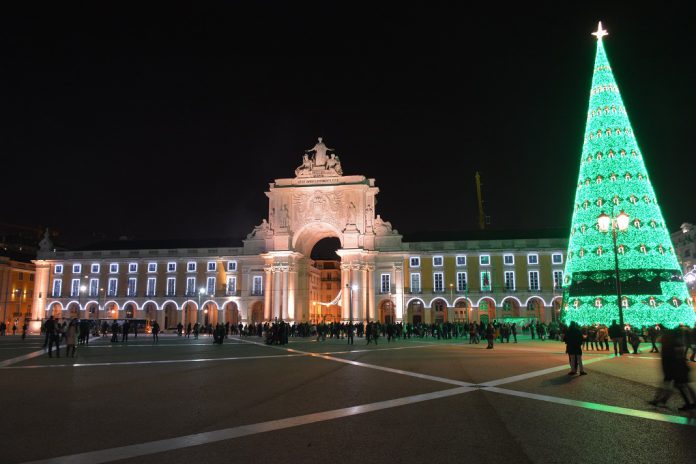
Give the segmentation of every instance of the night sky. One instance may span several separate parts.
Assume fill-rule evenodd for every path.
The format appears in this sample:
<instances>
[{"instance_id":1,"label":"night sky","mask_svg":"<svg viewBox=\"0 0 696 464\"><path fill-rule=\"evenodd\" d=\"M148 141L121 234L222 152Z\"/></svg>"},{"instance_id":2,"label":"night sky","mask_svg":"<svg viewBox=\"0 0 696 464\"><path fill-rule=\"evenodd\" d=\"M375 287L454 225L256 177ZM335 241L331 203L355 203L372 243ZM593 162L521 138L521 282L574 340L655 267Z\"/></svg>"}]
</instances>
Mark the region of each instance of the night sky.
<instances>
[{"instance_id":1,"label":"night sky","mask_svg":"<svg viewBox=\"0 0 696 464\"><path fill-rule=\"evenodd\" d=\"M244 237L267 213L266 188L276 178L293 177L302 155L320 137L341 156L344 173L374 177L379 188L377 212L402 233L475 230L478 218L473 174L481 171L486 212L494 229L569 228L582 144L595 49L594 31L600 19L609 33L605 46L669 228L696 219L692 203L696 81L694 17L685 3L659 2L648 8L627 4L581 2L573 8L554 3L511 9L496 1L485 7L429 2L398 8L355 2L328 2L307 6L259 1L221 6L214 2L143 7L146 2L88 2L70 5L24 3L25 10L5 11L0 15L2 180L0 184L0 222L56 228L62 245L76 246L124 235L139 239Z\"/></svg>"}]
</instances>

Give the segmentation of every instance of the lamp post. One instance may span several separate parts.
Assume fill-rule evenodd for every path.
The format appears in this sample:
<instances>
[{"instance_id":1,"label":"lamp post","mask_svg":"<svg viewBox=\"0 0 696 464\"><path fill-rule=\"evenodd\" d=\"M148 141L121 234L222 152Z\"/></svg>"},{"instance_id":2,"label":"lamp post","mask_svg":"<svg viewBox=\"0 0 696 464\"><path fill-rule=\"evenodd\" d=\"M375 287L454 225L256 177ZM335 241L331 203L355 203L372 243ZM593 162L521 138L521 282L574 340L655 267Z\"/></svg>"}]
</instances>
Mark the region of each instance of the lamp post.
<instances>
[{"instance_id":1,"label":"lamp post","mask_svg":"<svg viewBox=\"0 0 696 464\"><path fill-rule=\"evenodd\" d=\"M454 284L452 283L449 284L450 292L450 303L452 308L454 308L453 293L453 288ZM455 321L459 320L458 319L458 316L455 312Z\"/></svg>"},{"instance_id":2,"label":"lamp post","mask_svg":"<svg viewBox=\"0 0 696 464\"><path fill-rule=\"evenodd\" d=\"M623 210L615 217L611 217L602 212L597 219L598 229L603 233L607 233L611 228L613 243L615 267L615 280L619 313L619 321L622 332L624 329L624 323L622 297L619 273L618 251L617 240L617 229L623 232L627 231L630 218ZM625 333L622 342L622 350L626 342Z\"/></svg>"},{"instance_id":3,"label":"lamp post","mask_svg":"<svg viewBox=\"0 0 696 464\"><path fill-rule=\"evenodd\" d=\"M201 302L201 298L205 293L205 288L201 287L199 290L198 295L198 306L197 317L197 321L199 324L200 326L200 318L201 310L200 306Z\"/></svg>"}]
</instances>

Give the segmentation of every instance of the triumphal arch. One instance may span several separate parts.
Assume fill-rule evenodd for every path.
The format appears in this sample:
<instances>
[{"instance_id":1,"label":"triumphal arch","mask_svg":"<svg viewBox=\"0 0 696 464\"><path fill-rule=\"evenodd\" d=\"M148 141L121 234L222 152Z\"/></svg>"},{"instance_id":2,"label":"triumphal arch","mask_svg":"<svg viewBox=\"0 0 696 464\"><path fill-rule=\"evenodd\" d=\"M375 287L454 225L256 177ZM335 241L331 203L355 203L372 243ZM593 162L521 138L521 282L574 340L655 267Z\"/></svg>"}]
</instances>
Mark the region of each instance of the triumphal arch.
<instances>
[{"instance_id":1,"label":"triumphal arch","mask_svg":"<svg viewBox=\"0 0 696 464\"><path fill-rule=\"evenodd\" d=\"M342 246L336 252L341 259L340 303L343 320L363 320L375 317L376 294L380 293L373 273L380 266L389 266L392 273L397 268L394 284L396 288L402 288L402 259L387 258L385 262L379 257L379 251L400 250L402 236L375 212L377 188L373 179L358 175L344 175L339 156L319 138L316 144L303 155L302 163L295 171L295 177L274 180L266 193L268 200L268 220L264 219L244 240L245 254L257 253L265 260L264 319L307 320L303 313L310 305L308 286L311 251L320 239L336 237Z\"/></svg>"}]
</instances>

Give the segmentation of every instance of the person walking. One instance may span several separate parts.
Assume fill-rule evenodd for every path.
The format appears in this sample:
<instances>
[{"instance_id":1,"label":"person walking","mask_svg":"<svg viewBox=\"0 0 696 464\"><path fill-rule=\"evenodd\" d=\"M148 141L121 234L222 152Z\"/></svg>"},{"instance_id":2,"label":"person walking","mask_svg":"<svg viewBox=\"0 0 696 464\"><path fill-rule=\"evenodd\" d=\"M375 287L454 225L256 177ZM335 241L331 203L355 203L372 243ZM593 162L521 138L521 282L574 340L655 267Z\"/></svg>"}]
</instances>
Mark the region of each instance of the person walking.
<instances>
[{"instance_id":1,"label":"person walking","mask_svg":"<svg viewBox=\"0 0 696 464\"><path fill-rule=\"evenodd\" d=\"M662 342L661 361L663 372L663 386L658 389L653 400L648 401L649 404L656 406L665 406L674 391L670 387L671 382L680 393L684 401L684 405L678 409L684 411L696 409L696 394L693 389L689 386L689 368L683 354L684 347L680 337L671 329L666 329L662 331Z\"/></svg>"},{"instance_id":2,"label":"person walking","mask_svg":"<svg viewBox=\"0 0 696 464\"><path fill-rule=\"evenodd\" d=\"M660 326L661 325L657 324L649 328L648 333L652 346L650 353L658 353L660 352L656 344L657 341L662 331Z\"/></svg>"},{"instance_id":3,"label":"person walking","mask_svg":"<svg viewBox=\"0 0 696 464\"><path fill-rule=\"evenodd\" d=\"M72 319L69 324L65 333L66 343L66 357L75 357L76 348L77 328L77 319Z\"/></svg>"},{"instance_id":4,"label":"person walking","mask_svg":"<svg viewBox=\"0 0 696 464\"><path fill-rule=\"evenodd\" d=\"M566 351L569 357L570 371L567 375L574 375L578 373L578 369L580 375L585 375L587 374L582 363L582 354L583 334L575 321L572 321L565 335Z\"/></svg>"}]
</instances>

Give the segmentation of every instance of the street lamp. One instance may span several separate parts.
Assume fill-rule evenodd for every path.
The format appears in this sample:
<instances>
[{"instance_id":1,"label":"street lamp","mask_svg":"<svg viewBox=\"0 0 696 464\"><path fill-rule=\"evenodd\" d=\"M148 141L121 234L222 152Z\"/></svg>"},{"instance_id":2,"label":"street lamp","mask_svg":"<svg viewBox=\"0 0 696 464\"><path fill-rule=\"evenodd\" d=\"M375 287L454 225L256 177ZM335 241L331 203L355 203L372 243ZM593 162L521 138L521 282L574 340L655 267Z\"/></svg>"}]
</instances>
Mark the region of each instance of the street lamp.
<instances>
[{"instance_id":1,"label":"street lamp","mask_svg":"<svg viewBox=\"0 0 696 464\"><path fill-rule=\"evenodd\" d=\"M450 290L450 303L452 308L454 308L453 293L453 288L454 284L452 283L449 284ZM459 320L458 319L458 316L455 311L455 321Z\"/></svg>"},{"instance_id":2,"label":"street lamp","mask_svg":"<svg viewBox=\"0 0 696 464\"><path fill-rule=\"evenodd\" d=\"M198 295L198 306L197 317L197 321L200 325L200 318L201 310L200 306L201 302L201 298L204 294L205 296L205 288L201 287L199 290Z\"/></svg>"},{"instance_id":3,"label":"street lamp","mask_svg":"<svg viewBox=\"0 0 696 464\"><path fill-rule=\"evenodd\" d=\"M598 229L603 233L607 233L611 228L613 242L615 266L615 278L617 295L617 299L619 311L619 321L622 331L624 326L623 308L619 272L618 252L617 241L617 229L623 232L627 231L630 218L623 210L617 216L613 218L602 212L597 219ZM622 345L626 342L624 337L624 342Z\"/></svg>"}]
</instances>

